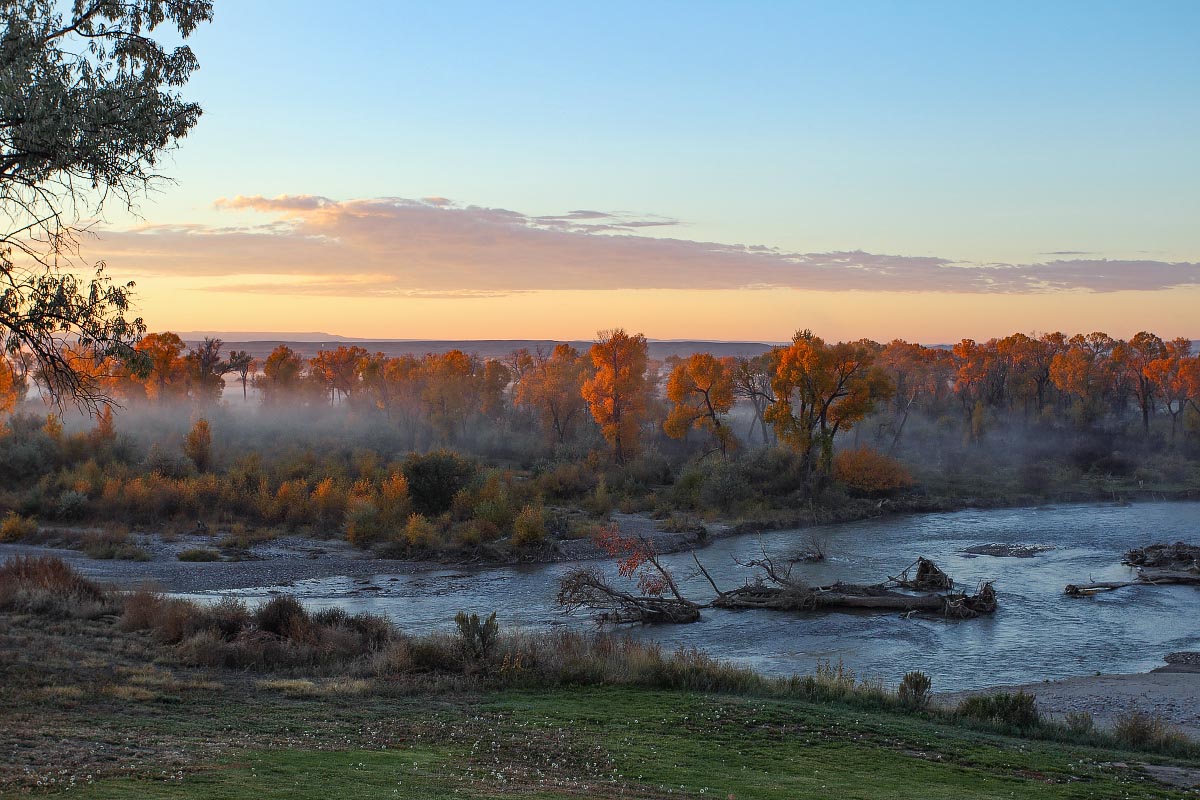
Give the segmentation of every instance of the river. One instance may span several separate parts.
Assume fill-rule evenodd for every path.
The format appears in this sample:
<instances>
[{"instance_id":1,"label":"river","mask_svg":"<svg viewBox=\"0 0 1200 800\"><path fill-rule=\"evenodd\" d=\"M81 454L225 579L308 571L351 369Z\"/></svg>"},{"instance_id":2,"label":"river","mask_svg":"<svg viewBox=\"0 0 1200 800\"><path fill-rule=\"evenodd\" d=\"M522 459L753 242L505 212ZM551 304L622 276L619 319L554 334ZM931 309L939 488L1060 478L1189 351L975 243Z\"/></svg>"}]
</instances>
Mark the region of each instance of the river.
<instances>
[{"instance_id":1,"label":"river","mask_svg":"<svg viewBox=\"0 0 1200 800\"><path fill-rule=\"evenodd\" d=\"M1167 652L1200 648L1200 590L1192 586L1134 587L1079 600L1063 596L1066 583L1126 579L1132 571L1119 563L1125 550L1154 542L1200 541L1200 504L1164 502L1117 506L1075 505L1033 509L976 510L872 519L860 522L725 538L700 551L702 561L724 589L741 585L755 573L733 561L770 555L782 559L804 550L808 541L819 540L828 556L823 563L797 564L793 575L817 585L840 580L869 584L898 573L920 554L933 559L962 586L973 590L979 581L994 579L1001 607L994 616L962 621L868 613L800 613L704 610L701 621L692 625L625 627L630 635L659 642L666 648L693 647L769 674L809 673L819 661L842 662L859 675L894 683L908 670L919 669L932 676L935 690L946 691L1090 674L1142 672L1159 665ZM588 619L566 617L553 606L558 579L572 564L422 570L413 574L380 574L370 579L330 578L299 582L287 588L312 607L332 606L387 615L409 633L448 627L457 611L498 612L501 625L533 630L565 625L590 626ZM964 548L990 543L1049 546L1053 549L1028 558L965 555ZM681 583L686 595L701 602L714 594L703 578L691 577ZM662 559L681 577L695 573L690 554L673 554ZM235 592L242 597L267 597L271 586Z\"/></svg>"}]
</instances>

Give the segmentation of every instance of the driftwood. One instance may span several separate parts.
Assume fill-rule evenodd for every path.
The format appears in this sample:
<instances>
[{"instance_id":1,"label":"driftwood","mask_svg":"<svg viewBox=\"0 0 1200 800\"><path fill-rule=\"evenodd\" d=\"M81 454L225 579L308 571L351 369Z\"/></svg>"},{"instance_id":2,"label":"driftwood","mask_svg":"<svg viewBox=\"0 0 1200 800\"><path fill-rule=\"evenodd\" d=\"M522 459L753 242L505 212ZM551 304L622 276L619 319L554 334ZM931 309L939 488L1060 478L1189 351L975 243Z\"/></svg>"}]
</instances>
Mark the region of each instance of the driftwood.
<instances>
[{"instance_id":1,"label":"driftwood","mask_svg":"<svg viewBox=\"0 0 1200 800\"><path fill-rule=\"evenodd\" d=\"M559 606L568 612L584 608L595 611L597 621L614 623L673 624L690 623L699 620L700 606L680 596L664 596L636 595L613 587L600 573L594 570L574 570L561 580L557 601Z\"/></svg>"},{"instance_id":2,"label":"driftwood","mask_svg":"<svg viewBox=\"0 0 1200 800\"><path fill-rule=\"evenodd\" d=\"M1124 556L1123 563L1137 567L1137 575L1133 580L1114 582L1094 582L1086 584L1070 584L1065 587L1065 594L1074 597L1084 597L1131 586L1188 584L1200 586L1200 547L1179 542L1171 545L1158 544L1132 550Z\"/></svg>"},{"instance_id":3,"label":"driftwood","mask_svg":"<svg viewBox=\"0 0 1200 800\"><path fill-rule=\"evenodd\" d=\"M1200 574L1200 546L1190 545L1177 541L1174 545L1158 544L1132 550L1126 553L1123 563L1133 566L1171 571L1189 572Z\"/></svg>"},{"instance_id":4,"label":"driftwood","mask_svg":"<svg viewBox=\"0 0 1200 800\"><path fill-rule=\"evenodd\" d=\"M731 609L764 609L790 611L810 611L828 609L853 609L937 613L956 618L969 618L996 611L997 603L994 588L990 582L982 584L974 595L950 591L913 594L897 591L895 587L911 588L918 584L950 590L953 585L952 580L930 560L920 559L908 568L917 567L917 574L908 579L908 569L901 573L902 578L879 584L863 585L840 582L826 586L809 586L791 577L791 567L782 568L768 557L743 564L761 568L764 574L751 583L730 591L721 591L704 571L719 596L712 602L713 607Z\"/></svg>"},{"instance_id":5,"label":"driftwood","mask_svg":"<svg viewBox=\"0 0 1200 800\"><path fill-rule=\"evenodd\" d=\"M890 582L898 587L920 591L942 591L951 589L954 581L932 561L924 557L920 557L901 573L899 577L890 577ZM909 573L915 566L915 574L910 578Z\"/></svg>"}]
</instances>

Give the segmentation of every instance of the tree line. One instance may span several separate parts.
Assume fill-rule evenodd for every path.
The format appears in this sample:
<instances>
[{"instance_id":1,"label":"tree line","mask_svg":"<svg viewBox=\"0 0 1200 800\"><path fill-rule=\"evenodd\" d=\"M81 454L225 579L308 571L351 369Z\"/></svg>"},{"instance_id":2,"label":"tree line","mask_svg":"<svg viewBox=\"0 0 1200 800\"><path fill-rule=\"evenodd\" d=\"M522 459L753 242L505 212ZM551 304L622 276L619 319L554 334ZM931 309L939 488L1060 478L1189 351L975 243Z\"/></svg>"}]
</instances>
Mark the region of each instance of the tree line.
<instances>
[{"instance_id":1,"label":"tree line","mask_svg":"<svg viewBox=\"0 0 1200 800\"><path fill-rule=\"evenodd\" d=\"M876 440L882 450L896 451L913 410L961 417L965 440L979 440L995 413L1013 414L1029 422L1086 428L1109 419L1137 418L1147 435L1153 419L1168 418L1172 444L1187 409L1200 414L1200 360L1187 339L1166 340L1145 331L1123 341L1103 333L1026 335L1021 333L982 342L966 339L947 349L897 340L884 344L868 340L828 343L808 330L799 331L790 343L755 357L716 357L708 353L651 361L645 336L616 329L600 332L587 353L562 343L547 351L520 349L501 359L481 358L458 349L438 354L389 356L346 345L305 358L286 345L279 345L260 363L244 351L225 351L220 339L206 339L190 348L174 333L149 333L135 345L146 367L134 371L118 359L97 359L67 350L79 373L101 393L124 405L177 402L218 403L228 379L240 384L244 398L255 387L265 406L339 405L376 412L400 427L431 426L442 443L453 444L481 419L512 426L522 418L540 428L550 444L568 445L588 426L605 439L617 464L638 455L649 430L698 443L704 453L726 457L739 446L783 444L800 454L807 473L828 476L836 438L876 411ZM49 379L18 352L0 373L0 408L11 410L26 394L31 381L42 386ZM740 436L734 430L733 410L740 401L748 426Z\"/></svg>"}]
</instances>

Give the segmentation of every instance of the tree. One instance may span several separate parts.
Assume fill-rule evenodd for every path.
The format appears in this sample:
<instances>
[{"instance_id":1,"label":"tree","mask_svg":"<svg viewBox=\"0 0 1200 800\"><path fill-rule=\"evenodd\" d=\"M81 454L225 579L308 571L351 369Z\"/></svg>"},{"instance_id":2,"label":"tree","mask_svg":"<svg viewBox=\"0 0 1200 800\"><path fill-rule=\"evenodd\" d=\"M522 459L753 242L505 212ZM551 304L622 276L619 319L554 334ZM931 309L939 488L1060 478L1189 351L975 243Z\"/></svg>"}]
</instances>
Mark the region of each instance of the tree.
<instances>
[{"instance_id":1,"label":"tree","mask_svg":"<svg viewBox=\"0 0 1200 800\"><path fill-rule=\"evenodd\" d=\"M1145 435L1149 433L1150 416L1154 409L1154 402L1157 396L1158 385L1148 373L1147 368L1152 362L1165 356L1166 348L1161 338L1154 334L1143 331L1136 334L1127 342L1121 342L1114 349L1113 358L1116 368L1120 370L1133 393L1142 415L1143 429Z\"/></svg>"},{"instance_id":2,"label":"tree","mask_svg":"<svg viewBox=\"0 0 1200 800\"><path fill-rule=\"evenodd\" d=\"M872 409L876 400L891 399L893 388L885 374L873 366L878 345L862 341L828 345L809 331L804 329L794 336L792 345L781 350L772 386L777 401L767 410L767 419L775 425L779 438L801 453L804 468L811 474L814 470L823 481L831 475L834 439L840 431L849 430Z\"/></svg>"},{"instance_id":3,"label":"tree","mask_svg":"<svg viewBox=\"0 0 1200 800\"><path fill-rule=\"evenodd\" d=\"M303 362L300 356L285 345L278 345L268 356L263 365L262 379L258 384L262 391L264 402L271 404L281 403L293 396L299 387L303 371Z\"/></svg>"},{"instance_id":4,"label":"tree","mask_svg":"<svg viewBox=\"0 0 1200 800\"><path fill-rule=\"evenodd\" d=\"M140 369L145 362L133 346L146 329L140 318L130 319L133 283L113 284L101 263L87 281L61 268L77 257L77 219L95 215L114 196L131 209L135 198L154 182L157 159L195 127L202 109L177 94L198 64L186 45L168 50L153 37L162 26L185 38L212 16L212 0L75 0L71 4L50 0L11 0L0 5L0 212L10 223L0 234L0 345L8 355L26 349L36 361L56 402L70 397L93 409L112 400L87 374L77 373L63 351L68 343L89 351L97 362L114 357Z\"/></svg>"},{"instance_id":5,"label":"tree","mask_svg":"<svg viewBox=\"0 0 1200 800\"><path fill-rule=\"evenodd\" d=\"M225 365L228 372L239 375L238 379L243 387L243 399L247 400L247 387L249 376L257 367L257 361L246 351L233 350L229 353L229 357Z\"/></svg>"},{"instance_id":6,"label":"tree","mask_svg":"<svg viewBox=\"0 0 1200 800\"><path fill-rule=\"evenodd\" d=\"M221 349L224 343L220 339L206 337L202 342L188 352L185 359L191 385L190 393L194 399L206 403L213 403L219 400L225 385L223 376L229 369L227 363L221 360Z\"/></svg>"},{"instance_id":7,"label":"tree","mask_svg":"<svg viewBox=\"0 0 1200 800\"><path fill-rule=\"evenodd\" d=\"M311 374L322 381L330 395L330 404L334 403L338 395L349 399L357 387L360 371L360 363L370 355L364 348L357 346L347 347L343 345L332 351L323 350L310 360Z\"/></svg>"},{"instance_id":8,"label":"tree","mask_svg":"<svg viewBox=\"0 0 1200 800\"><path fill-rule=\"evenodd\" d=\"M605 438L612 445L615 460L619 464L625 463L627 457L637 452L641 424L646 414L649 391L646 375L648 360L648 343L641 333L631 336L621 329L599 332L589 354L596 371L581 387L581 394Z\"/></svg>"},{"instance_id":9,"label":"tree","mask_svg":"<svg viewBox=\"0 0 1200 800\"><path fill-rule=\"evenodd\" d=\"M186 377L186 366L182 355L186 345L179 336L172 332L146 334L136 345L136 350L143 357L145 366L144 371L146 395L152 400L161 402L173 396L178 397L182 396L187 392Z\"/></svg>"},{"instance_id":10,"label":"tree","mask_svg":"<svg viewBox=\"0 0 1200 800\"><path fill-rule=\"evenodd\" d=\"M750 400L754 416L748 436L752 434L755 426L759 427L763 446L770 445L769 430L764 416L767 408L775 399L771 390L771 382L775 367L775 350L752 358L737 358L732 369L733 390L735 397Z\"/></svg>"},{"instance_id":11,"label":"tree","mask_svg":"<svg viewBox=\"0 0 1200 800\"><path fill-rule=\"evenodd\" d=\"M1151 361L1144 367L1144 376L1155 386L1154 390L1163 401L1164 406L1171 417L1171 446L1175 445L1179 417L1186 410L1190 397L1190 385L1191 373L1195 369L1196 359L1191 357L1192 342L1185 338L1178 338L1164 343L1162 356Z\"/></svg>"},{"instance_id":12,"label":"tree","mask_svg":"<svg viewBox=\"0 0 1200 800\"><path fill-rule=\"evenodd\" d=\"M731 365L707 353L695 353L675 364L668 378L666 395L673 404L664 425L665 432L674 438L683 438L691 428L707 431L716 442L716 448L725 458L730 444L737 442L724 419L732 407L734 399Z\"/></svg>"},{"instance_id":13,"label":"tree","mask_svg":"<svg viewBox=\"0 0 1200 800\"><path fill-rule=\"evenodd\" d=\"M559 445L565 443L585 405L581 392L588 370L588 364L575 348L565 343L556 345L548 357L539 354L529 357L530 363L521 358L514 358L521 371L521 378L517 386L515 401L517 405L533 409L545 429Z\"/></svg>"}]
</instances>

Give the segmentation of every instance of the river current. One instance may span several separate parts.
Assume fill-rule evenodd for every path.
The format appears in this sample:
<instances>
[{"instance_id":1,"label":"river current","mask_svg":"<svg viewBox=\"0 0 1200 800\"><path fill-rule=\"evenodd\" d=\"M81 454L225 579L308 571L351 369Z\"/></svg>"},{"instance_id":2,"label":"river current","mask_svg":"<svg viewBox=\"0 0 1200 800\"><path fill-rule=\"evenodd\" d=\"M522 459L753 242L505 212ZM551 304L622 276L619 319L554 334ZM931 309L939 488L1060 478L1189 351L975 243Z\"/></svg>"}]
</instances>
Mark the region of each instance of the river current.
<instances>
[{"instance_id":1,"label":"river current","mask_svg":"<svg viewBox=\"0 0 1200 800\"><path fill-rule=\"evenodd\" d=\"M981 581L994 580L1001 608L992 616L962 621L884 613L804 613L704 610L701 621L687 626L624 626L629 635L659 642L666 648L693 647L769 674L808 673L819 661L842 662L859 675L895 683L907 670L920 669L932 676L935 690L956 690L1090 674L1142 672L1159 665L1167 652L1200 648L1200 590L1192 586L1132 587L1079 600L1062 594L1065 584L1128 579L1133 571L1119 563L1125 550L1157 542L1200 542L1200 504L1163 502L1122 507L1085 505L892 516L853 523L726 538L697 553L722 588L734 588L752 578L756 570L735 563L767 554L780 560L796 555L818 540L828 556L823 563L797 563L793 575L816 585L840 580L873 584L899 572L921 555L931 558L965 588L972 590ZM557 581L573 564L431 569L411 574L381 574L369 579L331 578L299 582L287 588L311 607L333 606L387 615L403 629L413 633L449 628L456 611L497 612L501 625L534 630L563 626L592 627L586 616L566 617L554 607ZM1052 548L1032 557L970 556L963 549L986 544L1046 546ZM687 597L706 602L714 592L703 578L691 577L681 583ZM696 572L688 553L663 557L680 578ZM235 592L242 597L266 597L273 587Z\"/></svg>"}]
</instances>

